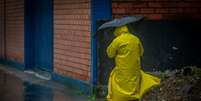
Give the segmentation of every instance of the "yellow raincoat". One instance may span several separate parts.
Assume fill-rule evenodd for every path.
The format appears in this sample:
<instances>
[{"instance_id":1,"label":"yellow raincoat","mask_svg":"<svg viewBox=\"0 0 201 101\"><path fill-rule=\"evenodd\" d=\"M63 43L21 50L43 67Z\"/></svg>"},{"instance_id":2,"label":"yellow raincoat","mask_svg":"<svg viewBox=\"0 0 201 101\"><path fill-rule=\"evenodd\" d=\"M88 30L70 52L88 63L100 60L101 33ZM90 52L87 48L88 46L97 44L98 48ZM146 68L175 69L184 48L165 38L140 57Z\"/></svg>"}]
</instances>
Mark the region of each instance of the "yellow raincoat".
<instances>
[{"instance_id":1,"label":"yellow raincoat","mask_svg":"<svg viewBox=\"0 0 201 101\"><path fill-rule=\"evenodd\" d=\"M141 99L141 98L146 91L147 91L152 87L160 84L160 79L144 72L141 69L141 57L143 54L144 50L140 40L135 36L129 32L127 26L122 26L115 29L114 34L116 37L108 47L107 49L107 53L110 58L115 58L115 67L112 71L110 75L108 87L108 91L107 100L110 101L127 101Z\"/></svg>"}]
</instances>

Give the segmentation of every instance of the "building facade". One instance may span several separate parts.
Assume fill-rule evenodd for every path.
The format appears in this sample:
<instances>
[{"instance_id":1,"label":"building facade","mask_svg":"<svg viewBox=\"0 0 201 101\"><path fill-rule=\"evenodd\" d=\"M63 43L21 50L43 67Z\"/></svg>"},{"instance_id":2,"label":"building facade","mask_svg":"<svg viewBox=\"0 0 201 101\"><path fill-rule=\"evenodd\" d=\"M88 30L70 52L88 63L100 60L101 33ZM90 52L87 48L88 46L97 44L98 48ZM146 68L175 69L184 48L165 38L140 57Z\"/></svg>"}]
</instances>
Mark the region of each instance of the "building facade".
<instances>
[{"instance_id":1,"label":"building facade","mask_svg":"<svg viewBox=\"0 0 201 101\"><path fill-rule=\"evenodd\" d=\"M132 16L139 15L144 16L149 19L157 20L166 19L173 19L181 16L195 18L201 18L201 4L200 0L41 0L0 0L0 58L2 62L11 64L21 69L40 69L48 72L52 74L54 79L72 82L83 88L81 85L86 85L86 87L93 88L97 83L97 50L96 46L97 42L95 35L97 28L97 20L109 20L113 18L118 18L126 16Z\"/></svg>"}]
</instances>

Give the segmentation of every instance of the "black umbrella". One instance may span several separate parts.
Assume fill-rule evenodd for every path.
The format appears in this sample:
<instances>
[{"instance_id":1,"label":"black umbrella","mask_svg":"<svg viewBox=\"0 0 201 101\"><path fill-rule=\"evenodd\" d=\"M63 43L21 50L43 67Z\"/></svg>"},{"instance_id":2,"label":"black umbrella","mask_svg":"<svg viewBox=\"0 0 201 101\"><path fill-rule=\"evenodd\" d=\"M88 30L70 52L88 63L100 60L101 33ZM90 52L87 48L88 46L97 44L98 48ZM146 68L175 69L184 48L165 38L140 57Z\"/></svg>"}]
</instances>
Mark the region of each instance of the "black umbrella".
<instances>
[{"instance_id":1,"label":"black umbrella","mask_svg":"<svg viewBox=\"0 0 201 101\"><path fill-rule=\"evenodd\" d=\"M135 23L143 19L145 17L139 16L132 16L130 17L126 17L118 19L115 19L111 21L105 23L101 25L98 29L99 30L105 29L108 28L117 27L125 25L131 23Z\"/></svg>"}]
</instances>

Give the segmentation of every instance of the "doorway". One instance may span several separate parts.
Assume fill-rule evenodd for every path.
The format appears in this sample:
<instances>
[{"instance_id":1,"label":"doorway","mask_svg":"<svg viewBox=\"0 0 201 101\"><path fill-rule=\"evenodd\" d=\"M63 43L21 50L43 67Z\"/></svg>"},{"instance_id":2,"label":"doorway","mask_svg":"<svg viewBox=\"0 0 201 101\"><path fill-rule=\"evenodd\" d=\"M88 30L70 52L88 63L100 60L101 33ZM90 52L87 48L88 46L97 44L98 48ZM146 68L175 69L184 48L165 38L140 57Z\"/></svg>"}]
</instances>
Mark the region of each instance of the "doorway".
<instances>
[{"instance_id":1,"label":"doorway","mask_svg":"<svg viewBox=\"0 0 201 101\"><path fill-rule=\"evenodd\" d=\"M53 70L53 8L52 1L50 0L30 0L26 2L25 3L25 48L25 59L26 69L39 69L45 71L52 72Z\"/></svg>"}]
</instances>

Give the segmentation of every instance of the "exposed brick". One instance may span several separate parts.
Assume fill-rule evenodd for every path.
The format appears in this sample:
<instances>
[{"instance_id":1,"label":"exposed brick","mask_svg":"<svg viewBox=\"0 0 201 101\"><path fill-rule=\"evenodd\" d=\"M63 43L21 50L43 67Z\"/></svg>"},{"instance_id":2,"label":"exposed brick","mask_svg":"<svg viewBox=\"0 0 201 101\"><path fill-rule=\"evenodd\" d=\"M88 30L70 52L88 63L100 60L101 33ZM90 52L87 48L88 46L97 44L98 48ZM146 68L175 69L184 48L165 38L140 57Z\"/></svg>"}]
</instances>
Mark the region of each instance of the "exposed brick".
<instances>
[{"instance_id":1,"label":"exposed brick","mask_svg":"<svg viewBox=\"0 0 201 101\"><path fill-rule=\"evenodd\" d=\"M58 10L55 12L54 13L54 14L63 15L68 15L70 13L75 15L78 14L84 14L89 15L90 14L90 10L88 9L69 9L65 10L67 9L61 9L63 10Z\"/></svg>"},{"instance_id":2,"label":"exposed brick","mask_svg":"<svg viewBox=\"0 0 201 101\"><path fill-rule=\"evenodd\" d=\"M83 80L88 82L89 78L88 72L90 72L91 60L91 49L90 45L91 31L90 4L90 0L54 0L54 67L55 72L68 76L74 79Z\"/></svg>"},{"instance_id":3,"label":"exposed brick","mask_svg":"<svg viewBox=\"0 0 201 101\"><path fill-rule=\"evenodd\" d=\"M148 7L152 8L159 7L157 8L162 7L163 7L162 3L158 2L149 2L148 5Z\"/></svg>"},{"instance_id":4,"label":"exposed brick","mask_svg":"<svg viewBox=\"0 0 201 101\"><path fill-rule=\"evenodd\" d=\"M183 8L183 12L187 14L197 14L201 11L199 9L193 8Z\"/></svg>"},{"instance_id":5,"label":"exposed brick","mask_svg":"<svg viewBox=\"0 0 201 101\"><path fill-rule=\"evenodd\" d=\"M70 48L75 47L79 47L85 49L83 48L88 49L90 48L90 43L84 42L79 42L72 40L61 40L63 39L60 40L56 39L55 42L56 46L58 44L68 46L73 46ZM76 50L79 51L81 50Z\"/></svg>"},{"instance_id":6,"label":"exposed brick","mask_svg":"<svg viewBox=\"0 0 201 101\"><path fill-rule=\"evenodd\" d=\"M84 80L85 81L89 80L89 76L85 74L89 73L87 72L89 71L83 71L75 72L75 69L74 71L72 67L71 69L69 68L64 66L60 66L54 69L55 71L56 72L60 74L65 75L71 77L75 79Z\"/></svg>"},{"instance_id":7,"label":"exposed brick","mask_svg":"<svg viewBox=\"0 0 201 101\"><path fill-rule=\"evenodd\" d=\"M134 9L130 9L126 12L128 12L128 14L132 14L141 13L141 9L137 8L132 8Z\"/></svg>"},{"instance_id":8,"label":"exposed brick","mask_svg":"<svg viewBox=\"0 0 201 101\"><path fill-rule=\"evenodd\" d=\"M86 31L90 31L90 29L91 31L90 26L84 25L75 25L65 24L63 25L59 24L55 24L55 26L54 26L56 30L64 30L62 29L71 30L77 30Z\"/></svg>"},{"instance_id":9,"label":"exposed brick","mask_svg":"<svg viewBox=\"0 0 201 101\"><path fill-rule=\"evenodd\" d=\"M90 56L89 58L90 54L84 54L70 51L66 51L65 55L63 52L62 54L63 50L56 49L58 50L55 50L54 58L60 59L64 59L64 60L68 59L71 59L67 57L72 57L81 59L85 60L82 62L78 62L78 63L87 65L91 65L89 64L90 62ZM75 62L77 61L73 61L71 62ZM72 60L68 60L70 61Z\"/></svg>"},{"instance_id":10,"label":"exposed brick","mask_svg":"<svg viewBox=\"0 0 201 101\"><path fill-rule=\"evenodd\" d=\"M114 13L115 12L119 14L123 14L126 13L126 9L124 8L117 8L119 9L114 9Z\"/></svg>"},{"instance_id":11,"label":"exposed brick","mask_svg":"<svg viewBox=\"0 0 201 101\"><path fill-rule=\"evenodd\" d=\"M5 5L6 11L6 16L5 14L6 20L6 32L5 30L6 38L6 53L7 59L21 63L24 63L24 0L20 0L16 1L15 0L11 1L6 1L6 7Z\"/></svg>"},{"instance_id":12,"label":"exposed brick","mask_svg":"<svg viewBox=\"0 0 201 101\"><path fill-rule=\"evenodd\" d=\"M168 11L169 14L176 14L183 13L183 9L181 8L169 8Z\"/></svg>"},{"instance_id":13,"label":"exposed brick","mask_svg":"<svg viewBox=\"0 0 201 101\"><path fill-rule=\"evenodd\" d=\"M156 9L155 13L159 14L168 13L169 9L167 8L159 8L161 9Z\"/></svg>"},{"instance_id":14,"label":"exposed brick","mask_svg":"<svg viewBox=\"0 0 201 101\"><path fill-rule=\"evenodd\" d=\"M76 35L74 36L86 37L90 37L90 31L77 30L69 29L68 30L64 29L59 29L61 30L54 30L55 35L54 33L55 36L58 35L66 36L67 35L69 36L74 35L72 36ZM81 33L83 34L80 34Z\"/></svg>"},{"instance_id":15,"label":"exposed brick","mask_svg":"<svg viewBox=\"0 0 201 101\"><path fill-rule=\"evenodd\" d=\"M115 8L119 7L118 6L118 3L112 3L112 7Z\"/></svg>"},{"instance_id":16,"label":"exposed brick","mask_svg":"<svg viewBox=\"0 0 201 101\"><path fill-rule=\"evenodd\" d=\"M81 19L82 20L69 20L71 21L67 20L57 20L53 23L60 25L64 25L66 24L73 25L90 25L90 21L89 20L85 20Z\"/></svg>"},{"instance_id":17,"label":"exposed brick","mask_svg":"<svg viewBox=\"0 0 201 101\"><path fill-rule=\"evenodd\" d=\"M141 15L151 19L157 19L155 18L162 19L168 19L168 18L172 19L173 17L177 17L183 15L188 16L193 18L195 17L200 19L199 16L200 11L201 7L201 1L199 0L162 0L125 0L127 1L119 0L112 0L115 5L118 6L118 9L125 9L125 11L123 14L122 12L120 13L115 10L113 10L113 18L119 18L124 16ZM141 9L140 12L137 10L140 8ZM131 10L130 5L132 5L132 9ZM138 6L136 5L139 5L139 7ZM115 9L117 8L112 8ZM134 9L135 8L136 8L138 9ZM129 6L126 6L127 5Z\"/></svg>"},{"instance_id":18,"label":"exposed brick","mask_svg":"<svg viewBox=\"0 0 201 101\"><path fill-rule=\"evenodd\" d=\"M133 8L147 8L148 6L148 2L138 2L134 3L131 3Z\"/></svg>"},{"instance_id":19,"label":"exposed brick","mask_svg":"<svg viewBox=\"0 0 201 101\"><path fill-rule=\"evenodd\" d=\"M153 13L151 14L155 13L155 9L151 8L142 8L141 11L142 14Z\"/></svg>"},{"instance_id":20,"label":"exposed brick","mask_svg":"<svg viewBox=\"0 0 201 101\"><path fill-rule=\"evenodd\" d=\"M163 14L163 18L166 19L173 19L178 17L182 17L184 15L179 14L181 15L173 14Z\"/></svg>"},{"instance_id":21,"label":"exposed brick","mask_svg":"<svg viewBox=\"0 0 201 101\"><path fill-rule=\"evenodd\" d=\"M85 66L84 70L81 65L74 63L70 63L70 62L63 64L61 63L66 61L63 61L65 60L61 61L57 61L53 62L56 63L55 66L57 68L62 68L64 70L78 73L84 75L88 76L87 75L89 67L86 68Z\"/></svg>"},{"instance_id":22,"label":"exposed brick","mask_svg":"<svg viewBox=\"0 0 201 101\"><path fill-rule=\"evenodd\" d=\"M133 4L131 3L119 3L118 6L119 9L125 8L129 8L133 6Z\"/></svg>"},{"instance_id":23,"label":"exposed brick","mask_svg":"<svg viewBox=\"0 0 201 101\"><path fill-rule=\"evenodd\" d=\"M88 57L81 57L70 55L69 54L71 52L72 51L69 51L59 49L55 49L55 55L54 55L56 59L62 59L67 60L73 62L80 63L81 64L90 65L90 60L89 56L91 56L89 54L85 54L83 55ZM81 53L77 53L76 51L77 55L83 54ZM67 53L64 53L62 52L66 52ZM68 52L69 52L68 54L67 51Z\"/></svg>"},{"instance_id":24,"label":"exposed brick","mask_svg":"<svg viewBox=\"0 0 201 101\"><path fill-rule=\"evenodd\" d=\"M173 8L176 7L174 8L178 8L179 4L180 6L182 2L166 2L162 3L163 6L162 7Z\"/></svg>"},{"instance_id":25,"label":"exposed brick","mask_svg":"<svg viewBox=\"0 0 201 101\"><path fill-rule=\"evenodd\" d=\"M75 35L68 35L62 34L58 34L53 37L56 39L69 40L71 40L79 42L83 42L90 43L90 37L87 37Z\"/></svg>"},{"instance_id":26,"label":"exposed brick","mask_svg":"<svg viewBox=\"0 0 201 101\"><path fill-rule=\"evenodd\" d=\"M158 19L162 19L163 17L163 15L161 14L152 14L147 16L149 17L147 18L157 20Z\"/></svg>"},{"instance_id":27,"label":"exposed brick","mask_svg":"<svg viewBox=\"0 0 201 101\"><path fill-rule=\"evenodd\" d=\"M54 6L55 10L69 9L89 9L90 5L89 3L82 3L80 4L76 4L65 6L66 5L56 4L58 5L55 4Z\"/></svg>"},{"instance_id":28,"label":"exposed brick","mask_svg":"<svg viewBox=\"0 0 201 101\"><path fill-rule=\"evenodd\" d=\"M22 51L17 51L15 52L8 49L8 50L5 52L10 53L6 55L9 60L14 61L21 63L24 61L22 61L23 59L23 53L20 52Z\"/></svg>"},{"instance_id":29,"label":"exposed brick","mask_svg":"<svg viewBox=\"0 0 201 101\"><path fill-rule=\"evenodd\" d=\"M191 7L194 8L201 8L201 1L199 2L183 2L176 6L178 7L191 8Z\"/></svg>"},{"instance_id":30,"label":"exposed brick","mask_svg":"<svg viewBox=\"0 0 201 101\"><path fill-rule=\"evenodd\" d=\"M53 18L56 20L90 20L90 16L86 15L78 14L74 15L58 15Z\"/></svg>"}]
</instances>

